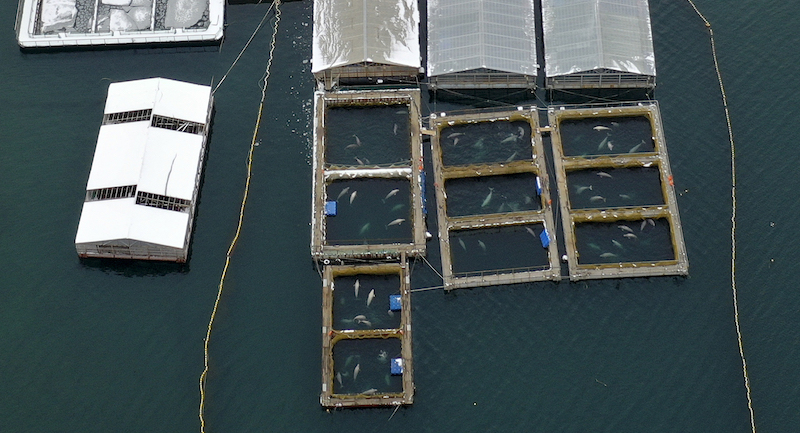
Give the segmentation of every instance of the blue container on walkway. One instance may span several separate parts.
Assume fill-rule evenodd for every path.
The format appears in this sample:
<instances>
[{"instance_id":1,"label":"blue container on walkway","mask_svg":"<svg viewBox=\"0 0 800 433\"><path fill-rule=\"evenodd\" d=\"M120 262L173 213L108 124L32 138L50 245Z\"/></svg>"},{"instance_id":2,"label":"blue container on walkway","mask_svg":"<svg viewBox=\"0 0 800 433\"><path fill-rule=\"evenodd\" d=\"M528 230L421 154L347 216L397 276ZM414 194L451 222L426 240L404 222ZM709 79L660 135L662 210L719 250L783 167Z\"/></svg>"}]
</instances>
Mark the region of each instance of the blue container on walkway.
<instances>
[{"instance_id":1,"label":"blue container on walkway","mask_svg":"<svg viewBox=\"0 0 800 433\"><path fill-rule=\"evenodd\" d=\"M337 202L335 201L327 201L325 204L325 212L326 216L336 216L337 214Z\"/></svg>"},{"instance_id":2,"label":"blue container on walkway","mask_svg":"<svg viewBox=\"0 0 800 433\"><path fill-rule=\"evenodd\" d=\"M391 361L391 374L394 375L402 375L403 373L403 359L401 358L393 358Z\"/></svg>"},{"instance_id":3,"label":"blue container on walkway","mask_svg":"<svg viewBox=\"0 0 800 433\"><path fill-rule=\"evenodd\" d=\"M402 308L400 295L390 295L389 298L389 302L390 310L393 311L400 311Z\"/></svg>"}]
</instances>

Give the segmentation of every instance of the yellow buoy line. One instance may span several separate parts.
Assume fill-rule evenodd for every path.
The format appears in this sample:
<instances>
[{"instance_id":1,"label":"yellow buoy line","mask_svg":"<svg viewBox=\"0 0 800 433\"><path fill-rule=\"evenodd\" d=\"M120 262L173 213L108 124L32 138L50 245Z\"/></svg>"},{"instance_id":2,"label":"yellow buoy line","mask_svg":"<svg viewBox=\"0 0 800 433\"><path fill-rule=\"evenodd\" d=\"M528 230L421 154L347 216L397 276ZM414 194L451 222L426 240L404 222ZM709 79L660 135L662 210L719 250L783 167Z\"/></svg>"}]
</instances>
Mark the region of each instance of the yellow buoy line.
<instances>
[{"instance_id":1,"label":"yellow buoy line","mask_svg":"<svg viewBox=\"0 0 800 433\"><path fill-rule=\"evenodd\" d=\"M218 291L207 328L207 332L204 341L204 369L200 376L199 382L200 394L199 415L201 426L201 433L205 432L204 410L205 406L205 388L207 376L209 369L209 344L211 332L220 301L224 286L224 282L232 254L241 232L245 207L248 197L252 174L253 153L256 145L265 99L267 86L273 59L280 16L280 0L275 0L268 11L275 7L275 19L267 64L265 74L261 83L261 98L256 121L249 149L245 184L236 231L227 251L225 262L218 287ZM233 63L235 64L260 28L260 23L245 47ZM215 89L222 83L223 78Z\"/></svg>"},{"instance_id":2,"label":"yellow buoy line","mask_svg":"<svg viewBox=\"0 0 800 433\"><path fill-rule=\"evenodd\" d=\"M711 24L698 9L692 0L687 0L691 5L697 14L703 21L709 32L713 61L721 92L729 136L731 152L731 174L732 178L731 195L732 199L731 230L731 246L732 250L731 263L731 281L733 300L735 325L737 336L739 352L742 363L743 376L750 418L752 432L756 433L756 429L754 413L752 402L750 381L747 369L747 365L744 353L742 335L739 318L738 293L737 293L735 273L736 253L736 182L735 159L735 145L730 116L728 102L721 75L717 56L713 31Z\"/></svg>"}]
</instances>

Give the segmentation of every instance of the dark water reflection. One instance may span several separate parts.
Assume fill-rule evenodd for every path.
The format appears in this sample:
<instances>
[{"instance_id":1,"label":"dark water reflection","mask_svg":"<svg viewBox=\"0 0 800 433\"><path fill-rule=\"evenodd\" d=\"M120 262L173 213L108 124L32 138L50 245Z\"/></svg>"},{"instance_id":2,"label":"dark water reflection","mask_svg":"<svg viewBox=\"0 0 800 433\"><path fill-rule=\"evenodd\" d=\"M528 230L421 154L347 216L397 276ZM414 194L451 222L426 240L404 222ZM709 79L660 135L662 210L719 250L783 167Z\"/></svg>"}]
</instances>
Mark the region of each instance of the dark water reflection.
<instances>
[{"instance_id":1,"label":"dark water reflection","mask_svg":"<svg viewBox=\"0 0 800 433\"><path fill-rule=\"evenodd\" d=\"M643 116L627 116L625 117L616 117L568 119L560 122L560 131L563 151L566 156L584 156L647 153L655 152L652 129L649 119Z\"/></svg>"},{"instance_id":2,"label":"dark water reflection","mask_svg":"<svg viewBox=\"0 0 800 433\"><path fill-rule=\"evenodd\" d=\"M405 179L391 179L373 178L369 179L338 180L329 184L326 189L327 201L338 201L338 212L336 216L326 217L326 241L328 245L404 243L412 242L411 217L411 205L410 182Z\"/></svg>"},{"instance_id":3,"label":"dark water reflection","mask_svg":"<svg viewBox=\"0 0 800 433\"><path fill-rule=\"evenodd\" d=\"M532 159L531 128L529 123L525 121L488 121L476 123L460 124L444 128L440 132L440 144L442 152L442 158L444 166L488 163L500 163Z\"/></svg>"},{"instance_id":4,"label":"dark water reflection","mask_svg":"<svg viewBox=\"0 0 800 433\"><path fill-rule=\"evenodd\" d=\"M338 330L357 329L396 329L400 327L401 311L393 312L389 310L389 295L399 294L400 286L399 274L380 275L360 274L353 276L346 276L336 277L334 281L333 314L333 327ZM375 294L368 306L367 302L373 290ZM359 288L357 296L355 290L357 281Z\"/></svg>"},{"instance_id":5,"label":"dark water reflection","mask_svg":"<svg viewBox=\"0 0 800 433\"><path fill-rule=\"evenodd\" d=\"M410 123L409 106L400 104L385 106L353 106L333 107L327 108L326 127L326 139L325 160L327 164L353 166L372 166L379 165L384 166L402 163L408 164L411 158Z\"/></svg>"},{"instance_id":6,"label":"dark water reflection","mask_svg":"<svg viewBox=\"0 0 800 433\"><path fill-rule=\"evenodd\" d=\"M665 204L661 182L660 173L657 167L636 167L632 168L578 170L567 173L567 183L569 191L570 205L572 209L590 209L636 207L659 205Z\"/></svg>"},{"instance_id":7,"label":"dark water reflection","mask_svg":"<svg viewBox=\"0 0 800 433\"><path fill-rule=\"evenodd\" d=\"M537 194L536 175L531 173L522 173L518 174L451 179L446 181L445 186L447 197L447 213L449 217L472 215L541 210L542 206L541 197Z\"/></svg>"},{"instance_id":8,"label":"dark water reflection","mask_svg":"<svg viewBox=\"0 0 800 433\"><path fill-rule=\"evenodd\" d=\"M536 268L543 269L549 266L548 251L543 247L539 237L544 228L542 224L527 224L493 228L455 230L450 232L450 240L453 269L454 273L489 271L517 268Z\"/></svg>"},{"instance_id":9,"label":"dark water reflection","mask_svg":"<svg viewBox=\"0 0 800 433\"><path fill-rule=\"evenodd\" d=\"M609 223L588 222L575 224L575 234L580 264L659 261L675 259L670 226L665 218L634 221L620 221Z\"/></svg>"},{"instance_id":10,"label":"dark water reflection","mask_svg":"<svg viewBox=\"0 0 800 433\"><path fill-rule=\"evenodd\" d=\"M376 393L397 393L402 392L402 375L391 375L390 360L401 356L401 340L396 338L379 339L340 340L333 347L334 369L334 394L359 394L372 390ZM356 367L358 367L358 373L356 376Z\"/></svg>"}]
</instances>

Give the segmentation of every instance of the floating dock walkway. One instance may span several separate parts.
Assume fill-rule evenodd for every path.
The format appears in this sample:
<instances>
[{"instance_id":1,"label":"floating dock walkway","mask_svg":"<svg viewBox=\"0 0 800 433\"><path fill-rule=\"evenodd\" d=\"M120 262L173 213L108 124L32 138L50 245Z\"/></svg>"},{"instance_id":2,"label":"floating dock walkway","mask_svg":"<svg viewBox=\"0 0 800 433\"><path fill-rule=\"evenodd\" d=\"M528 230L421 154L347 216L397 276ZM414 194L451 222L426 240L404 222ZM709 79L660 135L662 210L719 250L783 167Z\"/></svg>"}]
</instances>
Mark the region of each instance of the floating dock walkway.
<instances>
[{"instance_id":1,"label":"floating dock walkway","mask_svg":"<svg viewBox=\"0 0 800 433\"><path fill-rule=\"evenodd\" d=\"M399 90L320 92L315 93L312 225L311 253L314 258L322 261L354 259L398 259L402 253L410 257L424 254L426 250L424 210L422 151L420 133L421 128L419 108L420 94L417 88ZM337 122L339 110L353 115L353 110L363 110L358 114L366 116L375 111L375 122L362 122L353 129Z\"/></svg>"},{"instance_id":2,"label":"floating dock walkway","mask_svg":"<svg viewBox=\"0 0 800 433\"><path fill-rule=\"evenodd\" d=\"M515 110L482 112L461 115L442 113L430 115L430 127L433 131L432 148L443 277L445 289L485 286L547 280L560 280L561 275L555 236L555 227L549 190L549 183L541 138L536 132L539 128L536 107L519 108ZM489 263L491 256L507 255L509 246L520 253L512 256L518 261L511 263Z\"/></svg>"},{"instance_id":3,"label":"floating dock walkway","mask_svg":"<svg viewBox=\"0 0 800 433\"><path fill-rule=\"evenodd\" d=\"M629 277L640 277L688 274L688 262L659 109L656 102L643 102L622 105L579 107L550 107L548 112L563 226L571 280ZM645 139L633 138L638 129ZM635 185L636 192L626 192Z\"/></svg>"},{"instance_id":4,"label":"floating dock walkway","mask_svg":"<svg viewBox=\"0 0 800 433\"><path fill-rule=\"evenodd\" d=\"M316 92L315 99L311 254L313 258L323 263L322 388L319 401L323 407L398 406L412 404L414 389L411 344L410 290L407 257L425 254L426 248L424 181L418 89Z\"/></svg>"},{"instance_id":5,"label":"floating dock walkway","mask_svg":"<svg viewBox=\"0 0 800 433\"><path fill-rule=\"evenodd\" d=\"M412 404L414 393L411 336L411 309L410 284L407 263L404 255L399 263L372 265L326 266L323 271L322 384L320 404L325 407L393 406Z\"/></svg>"}]
</instances>

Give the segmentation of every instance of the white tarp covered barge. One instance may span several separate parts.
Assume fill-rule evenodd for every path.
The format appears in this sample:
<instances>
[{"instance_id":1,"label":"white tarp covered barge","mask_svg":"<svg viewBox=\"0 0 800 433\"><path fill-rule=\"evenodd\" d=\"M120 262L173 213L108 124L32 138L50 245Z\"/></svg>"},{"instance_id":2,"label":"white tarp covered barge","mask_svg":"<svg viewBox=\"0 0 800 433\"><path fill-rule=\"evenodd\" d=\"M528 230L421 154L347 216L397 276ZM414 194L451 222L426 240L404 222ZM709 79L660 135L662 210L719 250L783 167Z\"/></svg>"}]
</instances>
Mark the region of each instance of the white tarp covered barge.
<instances>
[{"instance_id":1,"label":"white tarp covered barge","mask_svg":"<svg viewBox=\"0 0 800 433\"><path fill-rule=\"evenodd\" d=\"M223 33L225 0L19 0L16 28L18 43L22 48L33 48L127 44L190 43L221 40Z\"/></svg>"},{"instance_id":2,"label":"white tarp covered barge","mask_svg":"<svg viewBox=\"0 0 800 433\"><path fill-rule=\"evenodd\" d=\"M428 0L427 6L428 40L428 76L432 88L535 88L537 72L535 0L513 0L509 1L481 0L462 1L458 0Z\"/></svg>"},{"instance_id":3,"label":"white tarp covered barge","mask_svg":"<svg viewBox=\"0 0 800 433\"><path fill-rule=\"evenodd\" d=\"M80 257L102 257L186 262L212 112L213 100L210 87L160 78L111 83L92 165L87 184L85 199L75 241L76 249Z\"/></svg>"},{"instance_id":4,"label":"white tarp covered barge","mask_svg":"<svg viewBox=\"0 0 800 433\"><path fill-rule=\"evenodd\" d=\"M655 88L656 69L648 0L542 0L542 15L544 43L546 86L551 89L623 88Z\"/></svg>"},{"instance_id":5,"label":"white tarp covered barge","mask_svg":"<svg viewBox=\"0 0 800 433\"><path fill-rule=\"evenodd\" d=\"M312 73L329 88L342 81L352 81L378 79L411 79L419 75L421 66L419 28L419 13L417 0L314 0L313 48Z\"/></svg>"}]
</instances>

